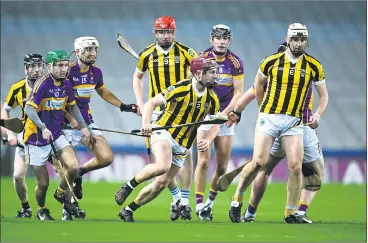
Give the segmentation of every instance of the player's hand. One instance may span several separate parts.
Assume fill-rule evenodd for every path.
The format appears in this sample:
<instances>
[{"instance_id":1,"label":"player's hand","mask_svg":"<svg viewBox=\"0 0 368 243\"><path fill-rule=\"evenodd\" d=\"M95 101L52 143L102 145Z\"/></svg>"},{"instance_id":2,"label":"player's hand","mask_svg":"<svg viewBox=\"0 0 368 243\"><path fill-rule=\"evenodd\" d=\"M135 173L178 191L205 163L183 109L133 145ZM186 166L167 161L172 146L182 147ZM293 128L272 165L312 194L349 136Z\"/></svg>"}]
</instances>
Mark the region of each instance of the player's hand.
<instances>
[{"instance_id":1,"label":"player's hand","mask_svg":"<svg viewBox=\"0 0 368 243\"><path fill-rule=\"evenodd\" d=\"M233 125L234 124L238 124L240 122L241 118L241 113L236 113L233 111L231 111L228 115L228 121L226 122L226 126L229 127Z\"/></svg>"},{"instance_id":2,"label":"player's hand","mask_svg":"<svg viewBox=\"0 0 368 243\"><path fill-rule=\"evenodd\" d=\"M321 116L317 113L313 114L309 119L309 121L308 126L312 128L312 129L316 129L319 125L320 117Z\"/></svg>"},{"instance_id":3,"label":"player's hand","mask_svg":"<svg viewBox=\"0 0 368 243\"><path fill-rule=\"evenodd\" d=\"M76 128L77 128L79 124L78 123L75 119L71 119L70 124L71 128L75 129Z\"/></svg>"},{"instance_id":4,"label":"player's hand","mask_svg":"<svg viewBox=\"0 0 368 243\"><path fill-rule=\"evenodd\" d=\"M139 115L140 114L140 110L139 107L135 104L126 104L122 103L120 106L120 110L123 112L131 112L135 113Z\"/></svg>"},{"instance_id":5,"label":"player's hand","mask_svg":"<svg viewBox=\"0 0 368 243\"><path fill-rule=\"evenodd\" d=\"M9 132L7 135L8 144L12 146L13 146L17 145L18 141L16 136L13 132Z\"/></svg>"},{"instance_id":6,"label":"player's hand","mask_svg":"<svg viewBox=\"0 0 368 243\"><path fill-rule=\"evenodd\" d=\"M152 127L151 124L143 124L142 123L141 132L146 135L150 135L152 131Z\"/></svg>"},{"instance_id":7,"label":"player's hand","mask_svg":"<svg viewBox=\"0 0 368 243\"><path fill-rule=\"evenodd\" d=\"M207 151L209 147L209 143L210 144L208 140L201 140L197 141L197 147L198 151L203 152Z\"/></svg>"},{"instance_id":8,"label":"player's hand","mask_svg":"<svg viewBox=\"0 0 368 243\"><path fill-rule=\"evenodd\" d=\"M47 142L48 144L52 139L53 141L53 137L51 131L46 128L45 127L42 131L43 140L44 138Z\"/></svg>"},{"instance_id":9,"label":"player's hand","mask_svg":"<svg viewBox=\"0 0 368 243\"><path fill-rule=\"evenodd\" d=\"M82 127L81 132L82 140L84 141L88 141L93 144L95 142L95 138L94 137L90 131L87 127L83 128Z\"/></svg>"}]
</instances>

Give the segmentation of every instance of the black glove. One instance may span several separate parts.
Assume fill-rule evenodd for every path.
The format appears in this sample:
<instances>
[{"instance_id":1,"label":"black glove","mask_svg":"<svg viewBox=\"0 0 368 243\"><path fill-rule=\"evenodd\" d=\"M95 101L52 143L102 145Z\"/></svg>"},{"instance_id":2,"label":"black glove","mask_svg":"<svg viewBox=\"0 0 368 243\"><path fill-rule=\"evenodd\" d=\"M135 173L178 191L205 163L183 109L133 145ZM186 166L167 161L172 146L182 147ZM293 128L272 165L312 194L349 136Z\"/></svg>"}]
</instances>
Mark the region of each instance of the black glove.
<instances>
[{"instance_id":1,"label":"black glove","mask_svg":"<svg viewBox=\"0 0 368 243\"><path fill-rule=\"evenodd\" d=\"M137 113L138 110L138 106L134 104L126 104L122 103L120 106L120 110L123 112L130 112Z\"/></svg>"},{"instance_id":2,"label":"black glove","mask_svg":"<svg viewBox=\"0 0 368 243\"><path fill-rule=\"evenodd\" d=\"M241 112L231 111L240 118L238 119L237 123L239 123L240 122L242 113Z\"/></svg>"}]
</instances>

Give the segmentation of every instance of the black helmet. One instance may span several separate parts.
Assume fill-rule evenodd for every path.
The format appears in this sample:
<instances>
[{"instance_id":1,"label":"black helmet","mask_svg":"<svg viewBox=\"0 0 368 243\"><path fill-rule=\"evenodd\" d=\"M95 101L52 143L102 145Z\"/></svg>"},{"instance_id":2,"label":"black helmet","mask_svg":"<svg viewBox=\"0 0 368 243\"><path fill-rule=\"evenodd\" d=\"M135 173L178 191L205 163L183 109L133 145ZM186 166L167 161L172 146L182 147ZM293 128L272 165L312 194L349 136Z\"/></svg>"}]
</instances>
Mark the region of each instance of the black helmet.
<instances>
[{"instance_id":1,"label":"black helmet","mask_svg":"<svg viewBox=\"0 0 368 243\"><path fill-rule=\"evenodd\" d=\"M24 60L24 65L27 65L37 63L42 63L43 61L43 56L39 54L34 53L30 53L30 54L25 55Z\"/></svg>"}]
</instances>

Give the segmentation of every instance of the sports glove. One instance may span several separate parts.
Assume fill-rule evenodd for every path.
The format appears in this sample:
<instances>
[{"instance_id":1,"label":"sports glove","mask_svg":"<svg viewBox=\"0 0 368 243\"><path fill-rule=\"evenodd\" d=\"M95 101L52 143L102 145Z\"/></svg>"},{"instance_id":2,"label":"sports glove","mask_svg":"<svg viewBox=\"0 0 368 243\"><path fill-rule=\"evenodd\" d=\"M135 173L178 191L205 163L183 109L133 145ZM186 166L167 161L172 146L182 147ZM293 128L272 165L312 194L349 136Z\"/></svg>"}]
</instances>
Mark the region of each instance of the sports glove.
<instances>
[{"instance_id":1,"label":"sports glove","mask_svg":"<svg viewBox=\"0 0 368 243\"><path fill-rule=\"evenodd\" d=\"M123 112L130 112L137 113L138 110L138 106L134 104L126 104L122 103L120 106L120 110Z\"/></svg>"}]
</instances>

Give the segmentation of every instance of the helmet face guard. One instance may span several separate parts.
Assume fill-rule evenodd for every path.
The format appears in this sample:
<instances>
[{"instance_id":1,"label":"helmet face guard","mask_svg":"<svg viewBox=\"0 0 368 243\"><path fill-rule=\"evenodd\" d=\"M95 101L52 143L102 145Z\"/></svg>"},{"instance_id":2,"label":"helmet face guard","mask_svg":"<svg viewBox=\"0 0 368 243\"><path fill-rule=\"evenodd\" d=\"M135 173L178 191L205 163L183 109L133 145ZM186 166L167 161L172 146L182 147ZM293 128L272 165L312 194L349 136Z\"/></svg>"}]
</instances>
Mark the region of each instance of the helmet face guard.
<instances>
[{"instance_id":1,"label":"helmet face guard","mask_svg":"<svg viewBox=\"0 0 368 243\"><path fill-rule=\"evenodd\" d=\"M155 36L157 44L162 48L164 49L168 49L172 44L175 38L176 30L176 23L174 18L169 16L164 16L157 18L155 21L153 32Z\"/></svg>"},{"instance_id":2,"label":"helmet face guard","mask_svg":"<svg viewBox=\"0 0 368 243\"><path fill-rule=\"evenodd\" d=\"M287 34L287 45L290 50L290 51L294 56L298 57L304 54L308 45L309 35L307 28L305 25L298 23L294 23L289 26Z\"/></svg>"},{"instance_id":3,"label":"helmet face guard","mask_svg":"<svg viewBox=\"0 0 368 243\"><path fill-rule=\"evenodd\" d=\"M230 45L232 38L232 34L231 30L228 26L221 24L220 24L213 26L213 27L210 34L210 42L212 46L213 52L217 55L222 55L226 54L230 46Z\"/></svg>"},{"instance_id":4,"label":"helmet face guard","mask_svg":"<svg viewBox=\"0 0 368 243\"><path fill-rule=\"evenodd\" d=\"M42 76L44 67L44 63L42 55L38 54L30 53L31 54L27 54L24 58L24 62L23 62L25 70L25 74L26 74L28 80L33 83L40 77Z\"/></svg>"},{"instance_id":5,"label":"helmet face guard","mask_svg":"<svg viewBox=\"0 0 368 243\"><path fill-rule=\"evenodd\" d=\"M76 53L77 58L82 62L87 65L91 65L95 63L98 55L99 47L99 43L95 37L80 37L75 40L74 44L74 48Z\"/></svg>"}]
</instances>

